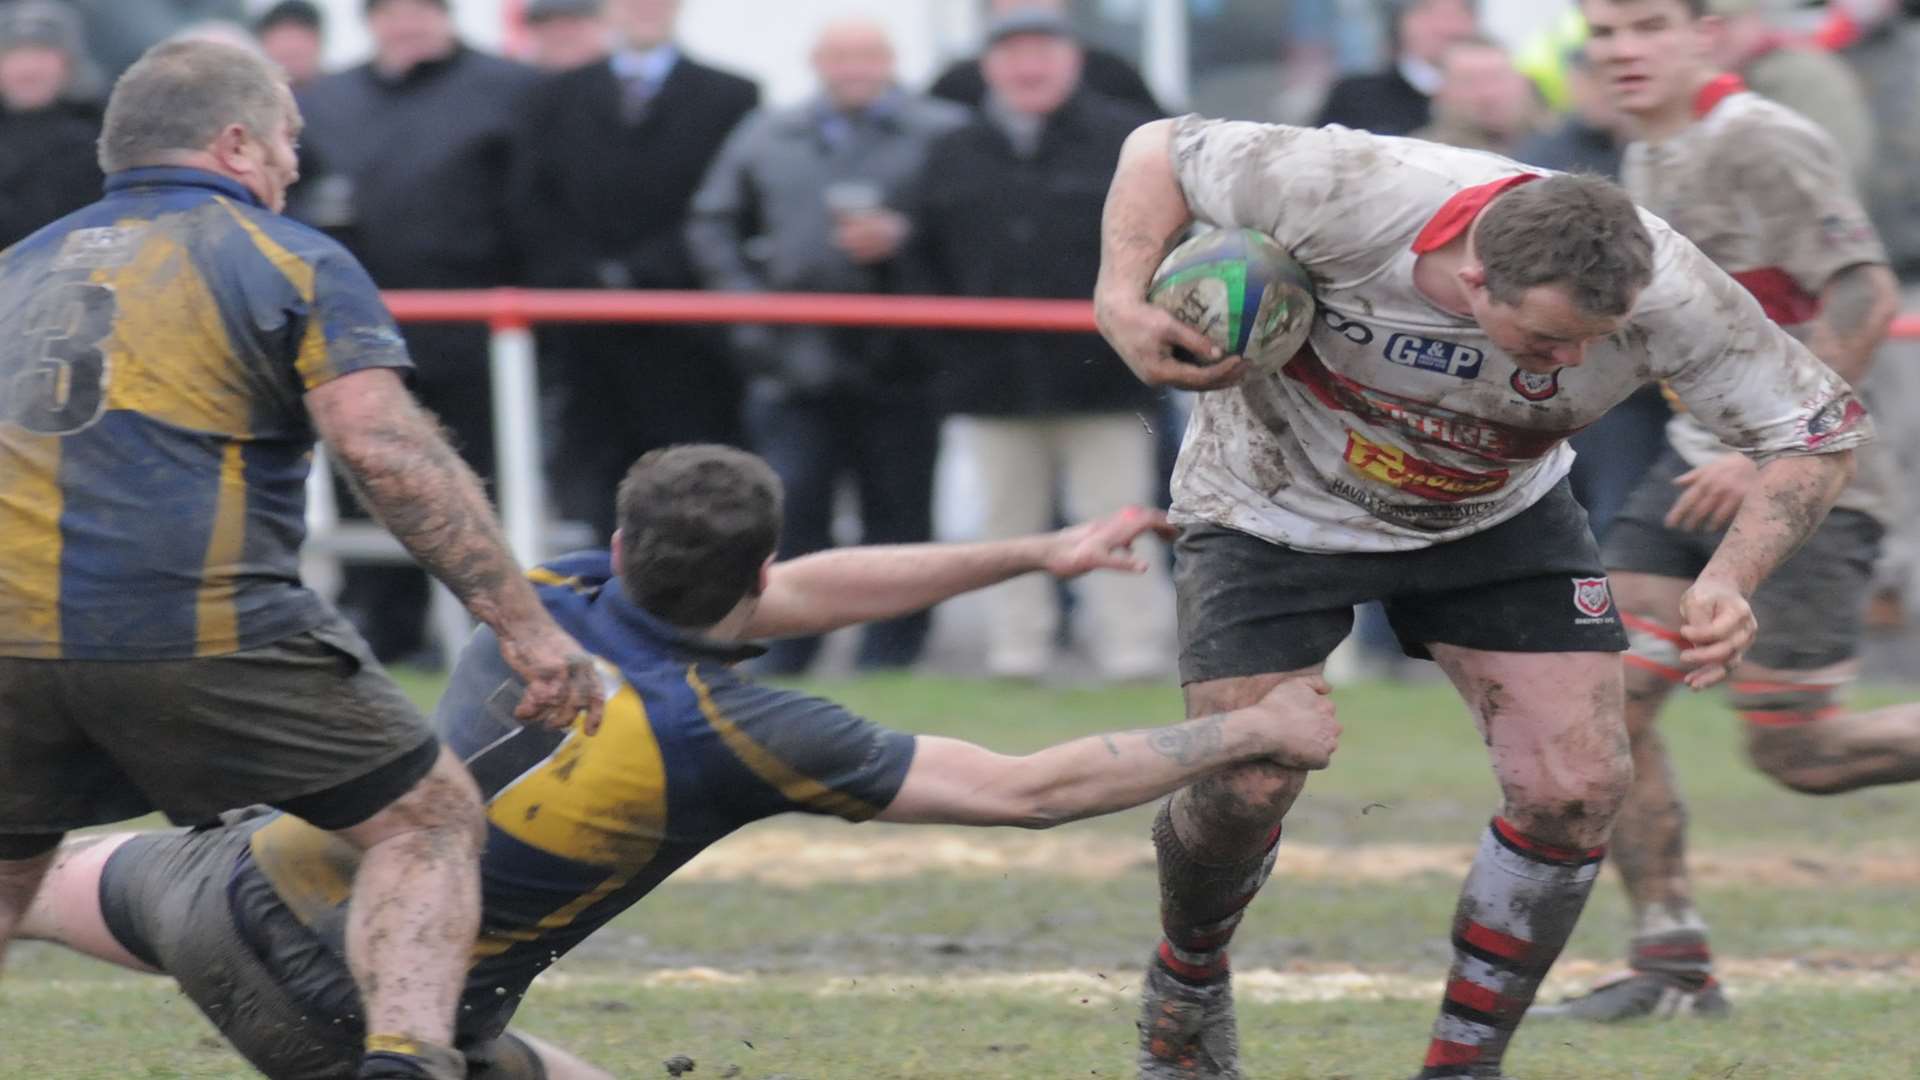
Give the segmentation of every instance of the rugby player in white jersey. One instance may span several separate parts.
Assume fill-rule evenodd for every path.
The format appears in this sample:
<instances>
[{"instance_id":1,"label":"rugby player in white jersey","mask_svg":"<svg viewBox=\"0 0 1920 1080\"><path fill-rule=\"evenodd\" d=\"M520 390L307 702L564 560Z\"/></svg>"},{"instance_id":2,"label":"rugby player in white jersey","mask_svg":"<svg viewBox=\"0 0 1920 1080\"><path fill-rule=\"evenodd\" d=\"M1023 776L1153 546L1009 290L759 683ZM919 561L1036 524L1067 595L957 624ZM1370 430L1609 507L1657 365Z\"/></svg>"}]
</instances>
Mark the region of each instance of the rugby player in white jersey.
<instances>
[{"instance_id":1,"label":"rugby player in white jersey","mask_svg":"<svg viewBox=\"0 0 1920 1080\"><path fill-rule=\"evenodd\" d=\"M1836 144L1809 120L1748 90L1712 60L1721 0L1584 0L1592 65L1641 137L1628 151L1625 179L1628 190L1754 294L1766 312L1851 383L1863 379L1898 307L1898 287ZM1694 904L1685 859L1686 814L1657 724L1663 704L1688 671L1679 630L1681 598L1757 482L1753 462L1716 439L1701 413L1683 412L1670 425L1667 449L1618 516L1601 552L1628 634L1626 714L1636 778L1609 841L1634 911L1628 973L1544 1013L1602 1022L1649 1016L1725 1013L1728 1004L1712 972L1705 924ZM1908 704L1865 713L1846 711L1841 695L1858 674L1862 630L1891 491L1890 465L1873 446L1860 454L1859 475L1809 541L1752 596L1759 629L1746 665L1730 683L1730 702L1744 719L1750 758L1764 773L1791 789L1820 795L1920 779L1920 706ZM1831 411L1808 420L1810 436L1845 418Z\"/></svg>"},{"instance_id":2,"label":"rugby player in white jersey","mask_svg":"<svg viewBox=\"0 0 1920 1080\"><path fill-rule=\"evenodd\" d=\"M1284 680L1311 677L1350 628L1352 604L1380 599L1409 654L1436 660L1474 713L1505 799L1469 871L1453 928L1454 960L1421 1078L1499 1077L1506 1046L1589 895L1611 824L1632 783L1619 655L1627 645L1592 536L1564 481L1572 454L1563 441L1652 378L1666 381L1726 443L1759 463L1752 490L1717 551L1678 603L1690 685L1712 686L1739 664L1756 630L1748 597L1816 528L1853 473L1852 451L1872 436L1847 384L1767 318L1751 295L1685 239L1599 178L1548 175L1493 155L1350 131L1186 119L1147 124L1125 146L1109 199L1096 307L1104 334L1143 381L1202 390L1174 481L1182 673L1191 716L1247 703ZM1223 772L1173 796L1156 823L1165 936L1145 976L1140 1071L1147 1078L1239 1077L1226 948L1243 910L1269 873L1283 818L1304 784L1304 773L1256 764ZM1280 371L1253 371L1242 357L1196 368L1173 359L1174 346L1210 356L1209 343L1142 298L1169 240L1195 220L1268 232L1311 272L1321 310L1307 346Z\"/></svg>"}]
</instances>

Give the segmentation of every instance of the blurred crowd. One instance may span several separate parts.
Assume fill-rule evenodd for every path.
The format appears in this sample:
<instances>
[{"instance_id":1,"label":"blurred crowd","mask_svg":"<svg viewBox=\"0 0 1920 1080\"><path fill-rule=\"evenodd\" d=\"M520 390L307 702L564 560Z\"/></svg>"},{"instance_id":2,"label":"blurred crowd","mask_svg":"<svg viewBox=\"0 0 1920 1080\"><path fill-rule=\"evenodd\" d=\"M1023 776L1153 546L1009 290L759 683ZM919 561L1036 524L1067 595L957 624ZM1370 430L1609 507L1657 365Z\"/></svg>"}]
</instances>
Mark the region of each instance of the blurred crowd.
<instances>
[{"instance_id":1,"label":"blurred crowd","mask_svg":"<svg viewBox=\"0 0 1920 1080\"><path fill-rule=\"evenodd\" d=\"M325 71L323 11L305 0L254 9L236 0L0 0L0 246L95 198L100 183L93 145L106 81L152 41L184 32L251 41L286 69L305 115L301 176L288 212L344 242L386 288L694 289L1086 298L1097 274L1101 206L1122 139L1163 109L1133 63L1088 41L1065 0L988 0L979 54L953 64L923 90L901 84L885 26L858 18L831 23L808 43L818 92L797 106L765 107L754 81L700 62L675 37L681 0L525 0L526 62L493 56L461 41L447 0L365 0L372 56L345 71ZM561 516L610 532L613 486L635 456L688 440L740 443L768 457L789 488L784 557L846 542L901 543L929 540L942 432L961 432L983 533L1010 536L1164 496L1183 403L1138 385L1095 335L941 333L774 326L607 326L544 327L539 350L553 492ZM1470 0L1296 0L1288 14L1306 46L1281 52L1285 95L1250 94L1241 118L1341 124L1497 152L1542 166L1616 174L1628 134L1581 51L1577 16L1515 52L1485 31ZM1816 8L1786 0L1713 0L1726 19L1722 62L1763 92L1817 120L1845 148L1908 290L1909 310L1920 311L1920 39L1912 2L1841 0ZM1091 579L1071 598L1035 578L993 594L987 663L994 675L1035 679L1052 669L1062 644L1076 639L1102 677L1128 681L1169 671L1171 591L1161 563L1147 576ZM411 324L404 329L419 368L416 388L484 476L494 468L483 326ZM1659 447L1667 406L1652 387L1578 439L1577 489L1600 530ZM426 579L412 568L355 568L340 602L387 660L422 651ZM924 615L867 629L856 662L875 670L914 664L928 636ZM1907 416L1920 407L1920 357L1883 367L1877 394ZM1911 528L1886 567L1882 619L1897 623L1915 564ZM761 661L771 674L805 671L818 643L787 642ZM1349 29L1357 3L1378 19L1378 71Z\"/></svg>"}]
</instances>

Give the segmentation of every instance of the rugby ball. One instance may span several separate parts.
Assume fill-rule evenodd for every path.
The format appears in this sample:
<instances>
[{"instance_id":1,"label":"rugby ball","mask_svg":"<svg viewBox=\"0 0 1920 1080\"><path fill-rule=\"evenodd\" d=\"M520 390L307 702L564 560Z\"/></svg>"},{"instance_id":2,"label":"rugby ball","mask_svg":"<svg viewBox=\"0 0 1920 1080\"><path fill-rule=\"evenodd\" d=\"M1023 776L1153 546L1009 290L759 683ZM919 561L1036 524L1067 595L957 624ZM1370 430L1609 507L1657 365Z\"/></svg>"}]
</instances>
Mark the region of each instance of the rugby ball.
<instances>
[{"instance_id":1,"label":"rugby ball","mask_svg":"<svg viewBox=\"0 0 1920 1080\"><path fill-rule=\"evenodd\" d=\"M1266 234L1246 228L1218 228L1205 231L1182 242L1165 258L1152 279L1147 299L1209 337L1227 356L1240 355L1257 366L1275 369L1289 361L1306 341L1316 309L1309 274L1288 252ZM1178 349L1175 356L1188 363L1204 364L1213 362Z\"/></svg>"}]
</instances>

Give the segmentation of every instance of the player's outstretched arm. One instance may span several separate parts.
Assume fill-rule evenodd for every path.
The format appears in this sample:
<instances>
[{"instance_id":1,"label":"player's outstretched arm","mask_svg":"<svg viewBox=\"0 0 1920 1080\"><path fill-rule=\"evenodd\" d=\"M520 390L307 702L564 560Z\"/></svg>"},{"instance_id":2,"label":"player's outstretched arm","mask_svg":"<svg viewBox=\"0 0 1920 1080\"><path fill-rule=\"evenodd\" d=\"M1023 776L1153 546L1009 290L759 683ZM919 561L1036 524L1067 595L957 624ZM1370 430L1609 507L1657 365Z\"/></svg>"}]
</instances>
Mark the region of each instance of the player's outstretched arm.
<instances>
[{"instance_id":1,"label":"player's outstretched arm","mask_svg":"<svg viewBox=\"0 0 1920 1080\"><path fill-rule=\"evenodd\" d=\"M1855 472L1854 454L1849 450L1826 454L1782 456L1760 467L1756 488L1745 500L1712 560L1682 600L1683 633L1694 646L1681 656L1693 669L1686 682L1694 689L1704 689L1724 680L1743 657L1758 628L1747 600L1763 581L1804 543L1820 524Z\"/></svg>"},{"instance_id":2,"label":"player's outstretched arm","mask_svg":"<svg viewBox=\"0 0 1920 1080\"><path fill-rule=\"evenodd\" d=\"M1194 217L1179 185L1172 159L1172 121L1160 120L1139 127L1124 144L1105 206L1102 229L1102 263L1094 298L1096 317L1103 335L1138 378L1147 383L1203 391L1232 385L1247 373L1245 359L1236 357L1202 367L1175 360L1174 347L1184 348L1196 356L1221 357L1221 351L1207 337L1145 300L1152 277L1175 237Z\"/></svg>"},{"instance_id":3,"label":"player's outstretched arm","mask_svg":"<svg viewBox=\"0 0 1920 1080\"><path fill-rule=\"evenodd\" d=\"M1150 533L1170 540L1177 532L1160 512L1131 506L1101 519L1054 532L1010 540L960 544L923 544L845 548L802 557L772 566L766 590L744 636L758 638L817 635L850 625L899 617L1027 573L1044 571L1064 580L1101 570L1143 574L1148 565L1132 551L1132 543Z\"/></svg>"},{"instance_id":4,"label":"player's outstretched arm","mask_svg":"<svg viewBox=\"0 0 1920 1080\"><path fill-rule=\"evenodd\" d=\"M1316 677L1283 682L1255 705L1166 727L1094 736L1065 743L1022 757L1001 755L960 740L923 736L917 739L915 757L899 793L878 819L892 822L1046 827L1142 805L1226 766L1263 759L1297 770L1319 770L1329 763L1340 733L1326 683Z\"/></svg>"},{"instance_id":5,"label":"player's outstretched arm","mask_svg":"<svg viewBox=\"0 0 1920 1080\"><path fill-rule=\"evenodd\" d=\"M478 479L452 449L429 414L419 407L393 370L366 368L327 382L307 392L306 403L317 431L352 479L364 503L419 564L448 586L475 617L496 631L505 660L529 685L515 716L525 722L563 729L584 711L590 733L599 723L603 695L589 654L552 621L509 550Z\"/></svg>"}]
</instances>

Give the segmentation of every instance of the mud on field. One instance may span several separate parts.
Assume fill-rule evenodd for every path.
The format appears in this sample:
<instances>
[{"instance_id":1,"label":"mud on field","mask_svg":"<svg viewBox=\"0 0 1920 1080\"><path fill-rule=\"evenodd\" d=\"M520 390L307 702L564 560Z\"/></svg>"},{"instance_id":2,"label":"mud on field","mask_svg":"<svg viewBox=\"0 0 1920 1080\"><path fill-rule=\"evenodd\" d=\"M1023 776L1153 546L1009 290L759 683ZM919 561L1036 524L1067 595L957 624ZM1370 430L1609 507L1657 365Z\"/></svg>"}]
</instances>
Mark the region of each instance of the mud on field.
<instances>
[{"instance_id":1,"label":"mud on field","mask_svg":"<svg viewBox=\"0 0 1920 1080\"><path fill-rule=\"evenodd\" d=\"M818 885L894 881L936 872L960 875L1046 874L1076 881L1104 881L1154 866L1154 851L1147 840L1091 832L1057 833L939 829L833 831L767 826L735 836L705 852L675 876L680 880L757 883L796 888ZM1920 886L1920 846L1889 845L1836 853L1830 850L1698 851L1690 856L1697 885L1829 888L1839 885ZM1290 842L1281 844L1275 878L1360 883L1399 881L1423 875L1463 878L1474 850L1468 845L1373 845L1337 848Z\"/></svg>"},{"instance_id":2,"label":"mud on field","mask_svg":"<svg viewBox=\"0 0 1920 1080\"><path fill-rule=\"evenodd\" d=\"M540 983L557 988L672 988L720 991L770 989L839 997L911 995L952 997L1019 996L1065 1004L1089 1005L1136 999L1138 971L1062 970L1026 973L942 973L833 976L763 976L698 966L625 975L549 973ZM1735 999L1778 993L1816 993L1840 990L1920 990L1920 954L1891 955L1829 952L1788 959L1721 958L1715 964L1719 976ZM1426 973L1369 969L1337 964L1303 964L1287 969L1257 968L1234 972L1234 995L1243 1000L1272 1004L1338 1001L1432 1000L1440 995L1442 978ZM1564 961L1556 965L1543 990L1542 1001L1581 991L1618 972L1613 966L1590 961Z\"/></svg>"}]
</instances>

